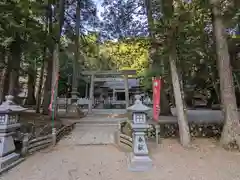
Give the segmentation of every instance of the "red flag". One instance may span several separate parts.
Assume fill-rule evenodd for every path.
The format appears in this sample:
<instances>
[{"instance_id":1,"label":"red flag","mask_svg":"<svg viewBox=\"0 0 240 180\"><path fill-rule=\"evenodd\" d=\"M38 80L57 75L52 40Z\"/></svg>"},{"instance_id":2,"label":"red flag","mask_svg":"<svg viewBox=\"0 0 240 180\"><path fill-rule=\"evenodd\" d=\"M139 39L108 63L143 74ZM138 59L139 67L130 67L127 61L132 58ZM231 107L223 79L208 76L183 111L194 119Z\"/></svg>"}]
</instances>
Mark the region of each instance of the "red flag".
<instances>
[{"instance_id":1,"label":"red flag","mask_svg":"<svg viewBox=\"0 0 240 180\"><path fill-rule=\"evenodd\" d=\"M154 121L158 121L159 120L160 108L160 96L161 84L161 80L160 78L156 79L158 78L153 78L152 82L153 88L153 119Z\"/></svg>"}]
</instances>

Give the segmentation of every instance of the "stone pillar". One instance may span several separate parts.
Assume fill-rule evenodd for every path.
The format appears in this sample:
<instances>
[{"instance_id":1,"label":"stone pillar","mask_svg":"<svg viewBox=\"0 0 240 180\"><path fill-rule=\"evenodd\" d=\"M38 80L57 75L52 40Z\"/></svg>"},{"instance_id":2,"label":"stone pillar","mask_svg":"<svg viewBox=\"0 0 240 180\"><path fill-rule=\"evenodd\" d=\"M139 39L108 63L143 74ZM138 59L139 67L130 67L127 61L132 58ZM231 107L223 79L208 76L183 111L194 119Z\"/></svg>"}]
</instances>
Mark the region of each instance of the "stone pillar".
<instances>
[{"instance_id":1,"label":"stone pillar","mask_svg":"<svg viewBox=\"0 0 240 180\"><path fill-rule=\"evenodd\" d=\"M15 148L14 141L12 136L15 132L16 129L20 127L19 118L19 113L22 111L26 110L26 108L24 108L15 104L14 105L13 98L15 97L8 95L10 96L6 96L6 101L3 102L0 106L0 173L11 168L19 163L24 159L20 158L20 154L15 153Z\"/></svg>"},{"instance_id":2,"label":"stone pillar","mask_svg":"<svg viewBox=\"0 0 240 180\"><path fill-rule=\"evenodd\" d=\"M73 87L75 86L72 86L71 98L74 100L78 98L77 94L78 96L77 87L78 86Z\"/></svg>"},{"instance_id":3,"label":"stone pillar","mask_svg":"<svg viewBox=\"0 0 240 180\"><path fill-rule=\"evenodd\" d=\"M149 156L149 153L145 138L145 133L149 127L147 123L147 112L151 109L146 106L142 104L141 97L140 95L136 95L135 98L136 99L134 105L126 109L132 113L132 124L131 124L133 132L133 138L132 136L133 142L133 151L130 155L128 159L128 166L130 171L145 171L151 169L152 165L152 161Z\"/></svg>"},{"instance_id":4,"label":"stone pillar","mask_svg":"<svg viewBox=\"0 0 240 180\"><path fill-rule=\"evenodd\" d=\"M128 80L128 75L124 75L124 82L125 92L125 96L126 108L130 107L129 106L129 93Z\"/></svg>"},{"instance_id":5,"label":"stone pillar","mask_svg":"<svg viewBox=\"0 0 240 180\"><path fill-rule=\"evenodd\" d=\"M94 99L94 80L95 76L93 73L91 76L90 88L89 97L89 101L88 112L91 113L92 111L92 107Z\"/></svg>"},{"instance_id":6,"label":"stone pillar","mask_svg":"<svg viewBox=\"0 0 240 180\"><path fill-rule=\"evenodd\" d=\"M78 72L76 68L77 67L77 63L74 59L73 65L73 69L72 82L72 90L71 95L70 104L68 104L70 102L66 102L68 103L66 110L67 113L72 115L73 116L78 116L79 114L77 100L78 102L78 95L77 97L78 93L77 91L78 83L78 76L79 76ZM54 135L54 132L51 133ZM68 101L68 99L66 100Z\"/></svg>"},{"instance_id":7,"label":"stone pillar","mask_svg":"<svg viewBox=\"0 0 240 180\"><path fill-rule=\"evenodd\" d=\"M71 98L69 99L67 99L67 103L66 112L67 114L71 114L71 116L79 116L79 110L78 110L79 108L77 103L78 99L78 98L77 94L78 96L77 88L78 84L77 83L78 76L77 72L78 73L76 69L77 64L73 64L73 70L72 81L72 85ZM54 138L56 132L54 131L57 131L53 129L52 134Z\"/></svg>"}]
</instances>

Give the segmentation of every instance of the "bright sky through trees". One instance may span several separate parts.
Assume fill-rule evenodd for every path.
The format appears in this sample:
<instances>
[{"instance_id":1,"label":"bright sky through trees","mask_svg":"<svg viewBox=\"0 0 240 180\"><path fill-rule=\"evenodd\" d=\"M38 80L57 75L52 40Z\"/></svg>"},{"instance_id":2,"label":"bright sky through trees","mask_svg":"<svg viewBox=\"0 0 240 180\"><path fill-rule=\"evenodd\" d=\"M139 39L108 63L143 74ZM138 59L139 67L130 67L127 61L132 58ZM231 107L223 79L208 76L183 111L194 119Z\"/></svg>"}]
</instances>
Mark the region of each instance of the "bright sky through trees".
<instances>
[{"instance_id":1,"label":"bright sky through trees","mask_svg":"<svg viewBox=\"0 0 240 180\"><path fill-rule=\"evenodd\" d=\"M96 2L97 8L97 15L102 21L101 14L104 10L104 9L101 5L103 1L104 0L94 0L95 4Z\"/></svg>"}]
</instances>

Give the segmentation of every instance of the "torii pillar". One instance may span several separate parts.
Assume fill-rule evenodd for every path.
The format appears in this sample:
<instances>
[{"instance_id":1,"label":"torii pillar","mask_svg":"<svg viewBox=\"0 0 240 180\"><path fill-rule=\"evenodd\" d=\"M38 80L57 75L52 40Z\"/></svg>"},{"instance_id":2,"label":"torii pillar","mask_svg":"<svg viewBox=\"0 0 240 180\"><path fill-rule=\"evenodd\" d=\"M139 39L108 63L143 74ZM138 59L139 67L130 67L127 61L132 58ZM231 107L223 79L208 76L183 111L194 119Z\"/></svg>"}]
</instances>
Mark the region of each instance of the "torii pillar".
<instances>
[{"instance_id":1,"label":"torii pillar","mask_svg":"<svg viewBox=\"0 0 240 180\"><path fill-rule=\"evenodd\" d=\"M129 106L129 92L128 79L128 75L126 74L124 74L124 80L125 94L125 98L126 108L130 107Z\"/></svg>"},{"instance_id":2,"label":"torii pillar","mask_svg":"<svg viewBox=\"0 0 240 180\"><path fill-rule=\"evenodd\" d=\"M85 98L89 97L88 96L88 82L86 83L85 92Z\"/></svg>"}]
</instances>

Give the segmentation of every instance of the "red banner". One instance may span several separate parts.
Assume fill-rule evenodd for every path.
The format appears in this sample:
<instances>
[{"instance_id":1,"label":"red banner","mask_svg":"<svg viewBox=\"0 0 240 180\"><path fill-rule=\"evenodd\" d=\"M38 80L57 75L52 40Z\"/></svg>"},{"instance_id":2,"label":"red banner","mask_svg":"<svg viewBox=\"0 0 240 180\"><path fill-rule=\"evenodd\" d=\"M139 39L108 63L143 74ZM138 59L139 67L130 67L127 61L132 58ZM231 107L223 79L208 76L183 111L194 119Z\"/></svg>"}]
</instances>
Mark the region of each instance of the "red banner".
<instances>
[{"instance_id":1,"label":"red banner","mask_svg":"<svg viewBox=\"0 0 240 180\"><path fill-rule=\"evenodd\" d=\"M54 87L52 89L51 96L51 100L49 105L49 109L48 107L50 114L51 117L52 113L54 113L54 117L56 117L57 112L53 110L56 110L57 102L57 96L58 92L56 91L58 86L59 74L56 76Z\"/></svg>"},{"instance_id":2,"label":"red banner","mask_svg":"<svg viewBox=\"0 0 240 180\"><path fill-rule=\"evenodd\" d=\"M159 120L160 108L160 96L161 84L161 80L160 78L156 79L158 78L153 78L152 82L153 88L153 119L154 121L158 121Z\"/></svg>"}]
</instances>

